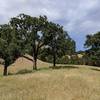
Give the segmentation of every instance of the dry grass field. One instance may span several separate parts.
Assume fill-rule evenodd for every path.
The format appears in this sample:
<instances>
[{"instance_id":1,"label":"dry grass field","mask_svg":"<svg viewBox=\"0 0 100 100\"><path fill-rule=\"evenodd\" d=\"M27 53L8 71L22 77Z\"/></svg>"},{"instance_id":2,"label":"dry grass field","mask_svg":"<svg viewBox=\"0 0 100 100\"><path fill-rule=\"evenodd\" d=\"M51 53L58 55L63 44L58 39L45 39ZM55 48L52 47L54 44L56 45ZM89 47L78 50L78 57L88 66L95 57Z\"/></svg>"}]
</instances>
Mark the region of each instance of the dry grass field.
<instances>
[{"instance_id":1,"label":"dry grass field","mask_svg":"<svg viewBox=\"0 0 100 100\"><path fill-rule=\"evenodd\" d=\"M71 66L73 65L58 65L61 66L66 66L66 68L58 69L51 69L48 67L52 65L49 64L38 60L38 66L39 70L37 71L33 71L29 73L23 74L8 75L7 77L3 77L1 74L2 74L2 68L0 69L0 100L100 100L100 68L95 67L91 66L77 65ZM19 70L26 70L24 69L31 70L32 70L32 62L31 62L24 58L19 58L14 64L9 67L9 73L17 73L21 71Z\"/></svg>"}]
</instances>

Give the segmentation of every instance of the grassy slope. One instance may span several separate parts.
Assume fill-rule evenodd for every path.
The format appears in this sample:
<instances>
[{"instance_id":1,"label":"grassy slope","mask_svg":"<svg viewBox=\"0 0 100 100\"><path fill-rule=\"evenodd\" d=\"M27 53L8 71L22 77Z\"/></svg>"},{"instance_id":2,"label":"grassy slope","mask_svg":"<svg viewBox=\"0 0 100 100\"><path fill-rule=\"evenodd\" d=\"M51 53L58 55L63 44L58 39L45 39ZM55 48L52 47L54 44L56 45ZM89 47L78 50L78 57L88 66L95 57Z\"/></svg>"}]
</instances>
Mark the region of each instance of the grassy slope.
<instances>
[{"instance_id":1,"label":"grassy slope","mask_svg":"<svg viewBox=\"0 0 100 100\"><path fill-rule=\"evenodd\" d=\"M14 64L10 65L8 68L8 73L16 73L20 71L25 69L30 71L30 70L34 69L32 68L33 64L30 60L29 60L23 57L20 57L20 58L16 60ZM49 65L50 67L50 64L42 61L41 60L37 60L37 64L38 68L42 68L40 67L44 68L42 67L47 68ZM1 76L3 72L3 68L1 64L0 66L0 74ZM25 55L29 58L32 59L32 57L28 55Z\"/></svg>"},{"instance_id":2,"label":"grassy slope","mask_svg":"<svg viewBox=\"0 0 100 100\"><path fill-rule=\"evenodd\" d=\"M68 67L65 69L55 69L57 70L48 69L49 64L44 62L38 61L38 66L41 66L40 70L36 71L38 72L33 72L28 74L20 75L14 75L6 77L0 77L0 100L100 100L100 69L95 67L83 66L79 66L77 65L73 67ZM31 70L32 68L32 64L30 61L26 61L26 59L22 59L24 60L20 63L21 59L15 63L12 67L9 67L9 71L11 71L15 72L20 70L25 69Z\"/></svg>"}]
</instances>

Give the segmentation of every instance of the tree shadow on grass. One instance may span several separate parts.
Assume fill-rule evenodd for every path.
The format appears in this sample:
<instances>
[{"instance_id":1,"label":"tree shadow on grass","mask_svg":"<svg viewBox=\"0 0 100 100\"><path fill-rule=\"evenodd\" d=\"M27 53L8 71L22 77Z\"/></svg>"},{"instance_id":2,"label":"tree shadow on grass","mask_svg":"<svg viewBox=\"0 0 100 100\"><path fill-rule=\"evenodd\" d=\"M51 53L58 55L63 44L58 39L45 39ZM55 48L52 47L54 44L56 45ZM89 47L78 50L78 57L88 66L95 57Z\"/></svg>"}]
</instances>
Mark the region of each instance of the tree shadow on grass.
<instances>
[{"instance_id":1,"label":"tree shadow on grass","mask_svg":"<svg viewBox=\"0 0 100 100\"><path fill-rule=\"evenodd\" d=\"M54 66L56 67L52 66L39 68L36 70L23 69L18 71L19 72L13 73L8 73L8 75L19 75L23 74L34 73L38 71L40 72L41 71L47 71L57 69L74 69L79 68L79 67L68 65L64 66L66 65L62 66L58 65L60 66Z\"/></svg>"},{"instance_id":2,"label":"tree shadow on grass","mask_svg":"<svg viewBox=\"0 0 100 100\"><path fill-rule=\"evenodd\" d=\"M17 71L19 72L13 73L8 73L8 75L14 75L25 74L32 73L36 71L26 69L22 69L22 70Z\"/></svg>"},{"instance_id":3,"label":"tree shadow on grass","mask_svg":"<svg viewBox=\"0 0 100 100\"><path fill-rule=\"evenodd\" d=\"M100 71L100 69L94 68L90 68L91 70Z\"/></svg>"},{"instance_id":4,"label":"tree shadow on grass","mask_svg":"<svg viewBox=\"0 0 100 100\"><path fill-rule=\"evenodd\" d=\"M41 67L43 68L38 68L37 71L44 71L51 70L51 68L47 67Z\"/></svg>"},{"instance_id":5,"label":"tree shadow on grass","mask_svg":"<svg viewBox=\"0 0 100 100\"><path fill-rule=\"evenodd\" d=\"M50 66L50 68L55 69L73 69L80 68L75 66L69 65L65 65L63 66L57 66L53 67L55 66Z\"/></svg>"},{"instance_id":6,"label":"tree shadow on grass","mask_svg":"<svg viewBox=\"0 0 100 100\"><path fill-rule=\"evenodd\" d=\"M64 66L56 65L58 66L53 67L55 66L43 67L38 69L37 71L45 71L57 69L73 69L80 68L75 66L69 65L62 65Z\"/></svg>"},{"instance_id":7,"label":"tree shadow on grass","mask_svg":"<svg viewBox=\"0 0 100 100\"><path fill-rule=\"evenodd\" d=\"M43 71L50 70L52 68L47 67L43 67L41 68L36 69L38 70L34 70L24 69L17 71L19 72L14 73L8 72L8 75L20 75L25 74L34 73L40 71L38 72Z\"/></svg>"}]
</instances>

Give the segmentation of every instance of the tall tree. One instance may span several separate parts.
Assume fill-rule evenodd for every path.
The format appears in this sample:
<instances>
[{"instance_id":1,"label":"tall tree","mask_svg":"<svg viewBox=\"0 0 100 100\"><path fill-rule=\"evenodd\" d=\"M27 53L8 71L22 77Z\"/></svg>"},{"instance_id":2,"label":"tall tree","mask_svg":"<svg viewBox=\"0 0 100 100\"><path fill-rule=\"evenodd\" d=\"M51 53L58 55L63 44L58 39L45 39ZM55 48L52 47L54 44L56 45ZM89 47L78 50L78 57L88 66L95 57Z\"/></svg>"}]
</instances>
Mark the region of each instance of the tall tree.
<instances>
[{"instance_id":1,"label":"tall tree","mask_svg":"<svg viewBox=\"0 0 100 100\"><path fill-rule=\"evenodd\" d=\"M67 55L71 55L75 53L76 48L74 47L76 47L75 42L68 34L66 31L62 31L60 35L59 34L59 38L58 38L53 41L54 36L52 36L49 44L43 48L41 50L39 55L39 59L43 60L44 61L50 62L50 63L54 61L55 61L53 55L54 57L53 52L56 56L56 63L60 63L60 61L63 62L61 61L63 56ZM55 54L53 51L54 47L53 46L52 44L54 44L51 42L54 42L56 46L55 47L57 49ZM52 27L51 29L53 29ZM53 33L52 31L51 33Z\"/></svg>"},{"instance_id":2,"label":"tall tree","mask_svg":"<svg viewBox=\"0 0 100 100\"><path fill-rule=\"evenodd\" d=\"M10 22L13 28L15 28L15 29L21 38L24 42L25 43L23 47L24 47L26 51L31 51L33 58L33 69L35 69L36 71L37 67L37 61L38 55L40 48L41 48L48 43L49 37L49 36L46 31L46 27L48 23L47 18L46 16L32 17L28 15L22 14L19 15L19 16L12 18Z\"/></svg>"},{"instance_id":3,"label":"tall tree","mask_svg":"<svg viewBox=\"0 0 100 100\"><path fill-rule=\"evenodd\" d=\"M50 21L49 26L48 30L50 34L51 32L51 40L48 45L49 51L49 53L51 53L53 57L53 66L55 67L56 66L56 62L57 56L61 56L60 57L63 55L64 55L68 48L66 48L68 44L66 44L70 42L68 42L70 39L67 33L68 32L63 31L63 27L58 24L56 24L51 22Z\"/></svg>"},{"instance_id":4,"label":"tall tree","mask_svg":"<svg viewBox=\"0 0 100 100\"><path fill-rule=\"evenodd\" d=\"M91 58L92 63L93 61L95 66L96 65L100 66L100 32L98 32L93 35L87 35L87 37L85 38L87 38L85 43L85 47L89 49L87 50L86 51L86 56L87 54L90 60Z\"/></svg>"},{"instance_id":5,"label":"tall tree","mask_svg":"<svg viewBox=\"0 0 100 100\"><path fill-rule=\"evenodd\" d=\"M3 75L7 75L7 69L10 64L11 64L19 57L20 53L20 49L18 45L17 46L17 41L15 37L13 36L15 35L13 30L12 29L9 25L5 24L6 25L1 25L0 28L0 58L3 58L4 60L4 70Z\"/></svg>"}]
</instances>

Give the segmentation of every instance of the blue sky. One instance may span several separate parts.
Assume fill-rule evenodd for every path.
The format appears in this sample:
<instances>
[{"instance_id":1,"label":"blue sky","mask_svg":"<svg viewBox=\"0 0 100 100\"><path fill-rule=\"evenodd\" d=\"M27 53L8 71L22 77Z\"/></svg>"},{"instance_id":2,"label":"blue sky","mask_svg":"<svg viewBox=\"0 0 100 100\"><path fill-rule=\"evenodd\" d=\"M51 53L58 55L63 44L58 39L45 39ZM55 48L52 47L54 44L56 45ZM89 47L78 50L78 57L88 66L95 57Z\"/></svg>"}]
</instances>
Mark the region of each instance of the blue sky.
<instances>
[{"instance_id":1,"label":"blue sky","mask_svg":"<svg viewBox=\"0 0 100 100\"><path fill-rule=\"evenodd\" d=\"M50 21L53 21L59 24L63 25L65 30L68 31L69 35L76 41L77 49L78 50L84 50L84 46L83 45L85 41L85 36L88 34L93 34L99 31L100 31L100 0L0 0L0 24L2 24L7 23L10 19L12 17L16 16L21 13L23 13L28 14L33 16L46 15Z\"/></svg>"}]
</instances>

